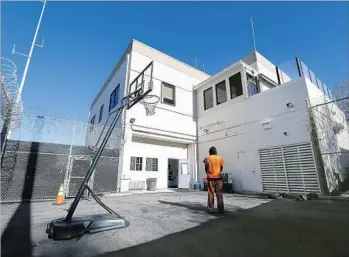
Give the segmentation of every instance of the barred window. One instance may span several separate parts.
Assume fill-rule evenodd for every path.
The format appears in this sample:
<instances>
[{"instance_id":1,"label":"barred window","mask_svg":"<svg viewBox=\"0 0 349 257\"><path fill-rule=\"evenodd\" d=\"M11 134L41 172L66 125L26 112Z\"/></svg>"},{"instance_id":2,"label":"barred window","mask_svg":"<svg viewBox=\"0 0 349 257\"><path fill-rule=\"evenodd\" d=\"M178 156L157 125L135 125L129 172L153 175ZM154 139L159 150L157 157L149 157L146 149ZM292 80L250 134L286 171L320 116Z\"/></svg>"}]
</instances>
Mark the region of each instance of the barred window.
<instances>
[{"instance_id":1,"label":"barred window","mask_svg":"<svg viewBox=\"0 0 349 257\"><path fill-rule=\"evenodd\" d=\"M133 171L142 171L142 157L131 157L130 170Z\"/></svg>"},{"instance_id":2,"label":"barred window","mask_svg":"<svg viewBox=\"0 0 349 257\"><path fill-rule=\"evenodd\" d=\"M158 159L156 158L146 158L146 171L158 171Z\"/></svg>"}]
</instances>

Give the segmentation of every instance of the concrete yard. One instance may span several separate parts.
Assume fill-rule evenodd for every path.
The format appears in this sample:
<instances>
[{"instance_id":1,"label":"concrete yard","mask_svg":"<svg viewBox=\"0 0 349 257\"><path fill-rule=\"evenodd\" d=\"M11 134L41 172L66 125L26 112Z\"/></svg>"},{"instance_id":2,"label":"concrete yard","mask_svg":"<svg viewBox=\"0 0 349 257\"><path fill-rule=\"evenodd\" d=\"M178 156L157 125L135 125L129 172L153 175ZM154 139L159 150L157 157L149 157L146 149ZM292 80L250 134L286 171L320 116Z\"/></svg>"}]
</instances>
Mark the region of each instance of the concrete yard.
<instances>
[{"instance_id":1,"label":"concrete yard","mask_svg":"<svg viewBox=\"0 0 349 257\"><path fill-rule=\"evenodd\" d=\"M102 200L109 206L130 220L131 224L128 228L91 235L83 236L80 240L62 241L50 241L45 233L46 225L53 219L63 217L66 213L69 203L57 207L50 202L44 202L28 204L3 204L1 210L2 256L40 256L44 257L67 256L81 257L152 256L186 256L190 257L199 256L269 256L308 256L325 256L338 257L349 256L349 202L339 201L317 201L301 202L281 199L271 201L228 194L224 195L227 213L223 215L211 215L205 212L206 192L174 192L170 193L140 194L104 197ZM76 215L83 215L106 212L92 200L80 202Z\"/></svg>"}]
</instances>

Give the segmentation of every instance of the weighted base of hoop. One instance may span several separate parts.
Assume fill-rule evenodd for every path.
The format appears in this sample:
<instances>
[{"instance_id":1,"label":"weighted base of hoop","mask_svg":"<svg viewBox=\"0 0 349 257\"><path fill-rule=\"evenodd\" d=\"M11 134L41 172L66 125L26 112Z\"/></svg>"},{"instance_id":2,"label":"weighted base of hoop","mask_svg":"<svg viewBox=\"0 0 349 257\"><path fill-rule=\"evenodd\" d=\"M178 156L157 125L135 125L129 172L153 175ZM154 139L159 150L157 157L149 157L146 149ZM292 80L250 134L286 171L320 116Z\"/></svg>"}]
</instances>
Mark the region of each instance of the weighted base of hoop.
<instances>
[{"instance_id":1,"label":"weighted base of hoop","mask_svg":"<svg viewBox=\"0 0 349 257\"><path fill-rule=\"evenodd\" d=\"M146 114L147 116L151 116L155 114L155 109L157 104L160 100L160 98L158 96L154 95L146 95L141 101L144 106L145 110L146 110Z\"/></svg>"}]
</instances>

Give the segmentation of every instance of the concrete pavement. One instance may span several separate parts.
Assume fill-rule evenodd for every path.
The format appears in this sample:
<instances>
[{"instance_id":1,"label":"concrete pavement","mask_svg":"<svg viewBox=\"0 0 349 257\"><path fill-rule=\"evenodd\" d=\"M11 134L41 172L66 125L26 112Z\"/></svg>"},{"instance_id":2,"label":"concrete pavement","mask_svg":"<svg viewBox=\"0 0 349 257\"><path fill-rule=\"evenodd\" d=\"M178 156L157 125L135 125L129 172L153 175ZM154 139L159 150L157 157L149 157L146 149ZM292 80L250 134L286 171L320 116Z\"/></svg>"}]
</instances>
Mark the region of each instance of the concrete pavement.
<instances>
[{"instance_id":1,"label":"concrete pavement","mask_svg":"<svg viewBox=\"0 0 349 257\"><path fill-rule=\"evenodd\" d=\"M3 205L1 217L3 234L5 225L12 224L3 235L2 242L2 256L37 256L53 257L58 256L93 257L174 256L202 257L209 256L248 256L285 257L289 256L306 257L344 257L349 256L349 202L343 201L316 201L302 202L283 199L271 201L267 200L235 196L229 194L225 195L225 201L227 212L224 216L210 215L205 212L206 192L195 192L177 193L142 194L103 198L104 202L130 220L131 224L128 228L83 237L78 241L74 240L57 242L48 240L45 231L46 224L53 219L63 217L69 205L55 206L50 203L33 203L29 205ZM78 207L77 215L105 212L93 201L83 201ZM10 217L20 209L10 223Z\"/></svg>"},{"instance_id":2,"label":"concrete pavement","mask_svg":"<svg viewBox=\"0 0 349 257\"><path fill-rule=\"evenodd\" d=\"M128 228L83 237L78 241L74 240L57 242L48 239L45 231L47 223L54 219L64 217L70 202L64 205L58 206L54 205L50 202L40 202L28 204L3 204L1 210L2 256L37 256L54 257L63 256L86 257L112 252L145 243L192 228L218 217L206 213L205 208L207 197L206 192L171 192L173 193L140 194L104 197L103 202L123 216L127 217L131 223ZM225 195L225 203L228 215L242 209L251 208L267 202L268 200ZM107 212L92 200L90 201L81 201L75 215L84 215Z\"/></svg>"}]
</instances>

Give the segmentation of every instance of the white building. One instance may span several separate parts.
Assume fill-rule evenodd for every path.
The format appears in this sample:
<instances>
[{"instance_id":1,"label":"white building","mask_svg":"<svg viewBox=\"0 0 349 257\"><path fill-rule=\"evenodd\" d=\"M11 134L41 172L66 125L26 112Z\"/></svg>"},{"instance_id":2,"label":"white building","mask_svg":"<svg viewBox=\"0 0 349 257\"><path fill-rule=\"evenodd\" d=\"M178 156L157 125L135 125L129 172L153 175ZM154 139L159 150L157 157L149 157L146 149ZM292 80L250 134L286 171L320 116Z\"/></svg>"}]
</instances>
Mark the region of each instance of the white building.
<instances>
[{"instance_id":1,"label":"white building","mask_svg":"<svg viewBox=\"0 0 349 257\"><path fill-rule=\"evenodd\" d=\"M349 137L347 124L338 134L333 134L333 122L319 125L319 119L314 113L316 129L311 133L308 106L330 101L331 94L311 72L309 76L303 72L308 70L303 63L294 61L295 72L282 71L257 52L253 53L227 68L212 77L192 67L137 41L133 40L91 106L90 111L90 122L96 124L105 124L109 112L119 106L120 100L128 91L127 85L151 62L153 62L153 93L161 97L154 116L146 116L144 107L140 102L131 109L124 111L123 118L117 126L120 132L110 142L111 147L122 145L118 170L120 171L119 188L123 191L135 189L143 189L147 178L157 178L157 189L172 187L189 188L190 182L201 181L205 174L202 161L207 154L210 146L216 146L220 155L225 159L224 172L232 173L234 189L257 192L272 191L297 193L302 192L325 192L335 187L335 174L341 173L349 164L348 158L342 158L338 155L326 156L322 155L328 145L328 138L335 142L337 148L349 150L349 142L345 143L339 137ZM343 113L332 103L324 105L335 109L335 116L341 117ZM324 126L328 133L321 139L314 139L314 131L323 135ZM87 141L95 141L96 136L91 136L91 130L87 137ZM183 167L183 172L178 172L178 166ZM95 135L100 133L100 129L95 129ZM185 171L184 167L188 167L188 176Z\"/></svg>"},{"instance_id":2,"label":"white building","mask_svg":"<svg viewBox=\"0 0 349 257\"><path fill-rule=\"evenodd\" d=\"M105 123L109 112L119 106L121 99L127 94L128 88L124 85L129 85L149 63L153 61L153 93L161 97L154 116L146 116L144 106L140 103L136 104L133 108L124 112L123 118L117 126L121 128L118 135L123 135L124 143L120 154L119 171L121 192L145 187L146 178L157 178L157 189L164 189L170 186L177 187L182 181L178 179L178 168L180 160L188 166L188 171L192 171L195 164L195 155L194 143L196 139L196 125L193 113L193 87L210 77L207 74L137 41L133 40L127 49L91 106L90 111L90 122L96 124L98 119L101 125ZM185 187L189 186L189 176L185 176ZM120 144L119 140L114 140L112 144ZM96 136L91 136L90 140L95 141ZM170 167L172 174L167 174ZM101 133L99 128L95 134Z\"/></svg>"},{"instance_id":3,"label":"white building","mask_svg":"<svg viewBox=\"0 0 349 257\"><path fill-rule=\"evenodd\" d=\"M332 95L317 77L301 62L294 61L295 72L287 72L293 76L288 76L278 68L258 53L252 54L198 85L195 89L197 109L198 143L199 160L203 160L210 146L215 145L220 155L225 159L224 171L232 174L235 189L244 191L263 192L282 192L297 193L310 192L325 193L334 189L338 184L336 174L343 179L343 172L349 165L349 154L340 155L341 149L349 152L349 139L349 132L345 120L344 115L335 104L331 103ZM310 124L308 106L314 106L319 104L323 105L312 108L315 126ZM336 121L344 126L336 135L333 130ZM202 162L199 167L201 179L205 176ZM313 134L317 130L317 139Z\"/></svg>"}]
</instances>

